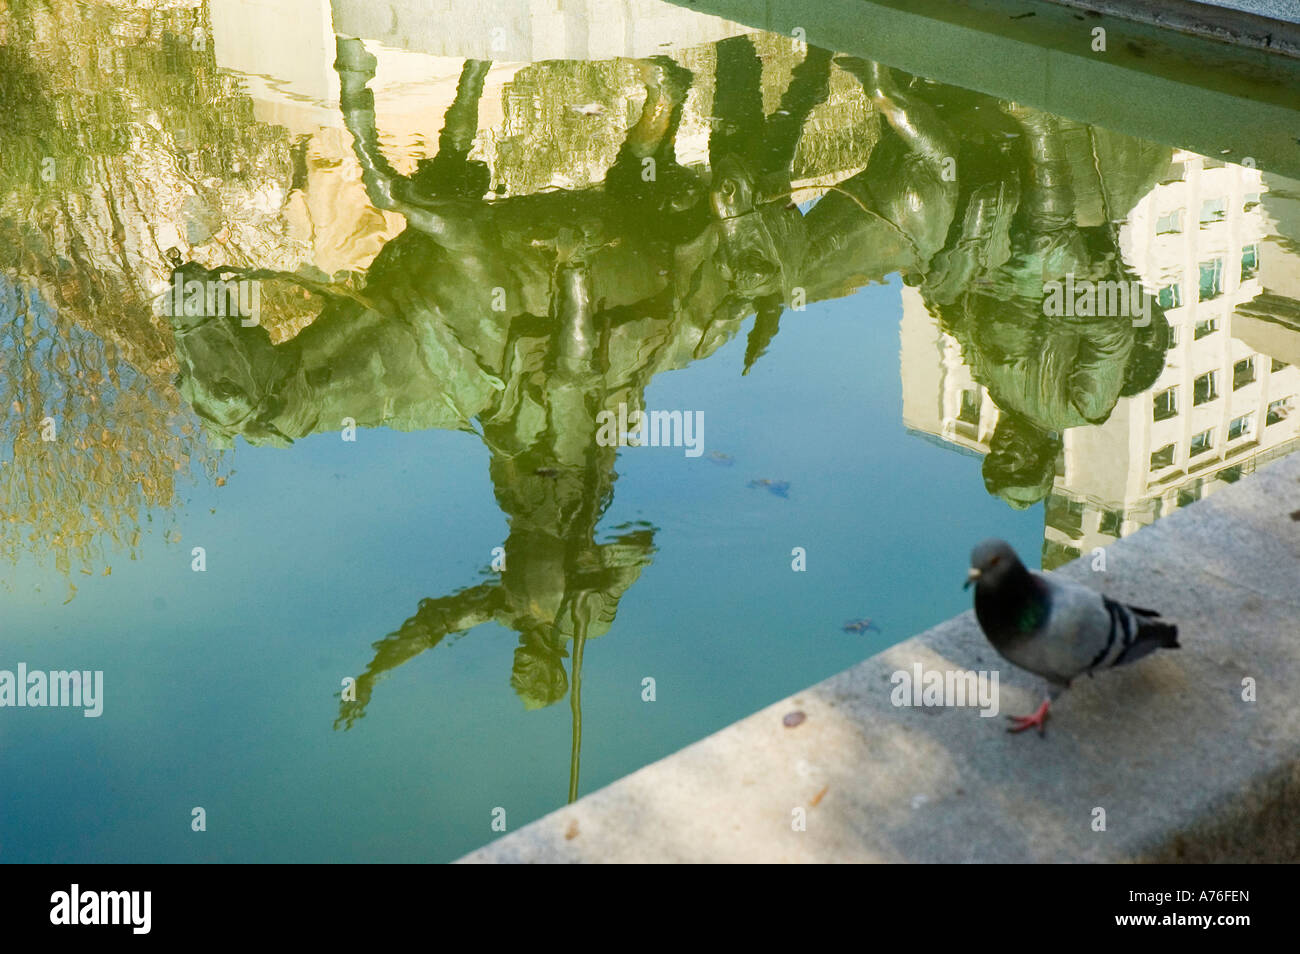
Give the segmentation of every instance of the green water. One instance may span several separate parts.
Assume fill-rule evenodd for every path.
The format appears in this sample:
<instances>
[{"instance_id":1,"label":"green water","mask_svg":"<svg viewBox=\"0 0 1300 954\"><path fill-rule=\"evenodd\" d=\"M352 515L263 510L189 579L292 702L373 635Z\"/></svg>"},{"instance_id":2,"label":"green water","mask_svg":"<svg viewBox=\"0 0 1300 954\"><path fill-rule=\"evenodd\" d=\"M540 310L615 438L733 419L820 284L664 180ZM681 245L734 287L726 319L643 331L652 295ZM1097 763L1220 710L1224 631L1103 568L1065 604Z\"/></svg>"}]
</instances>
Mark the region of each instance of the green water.
<instances>
[{"instance_id":1,"label":"green water","mask_svg":"<svg viewBox=\"0 0 1300 954\"><path fill-rule=\"evenodd\" d=\"M333 39L329 6L303 2L299 52L279 53L257 16L216 1L195 11L135 5L17 4L0 16L0 327L4 327L0 669L103 671L102 715L87 719L74 708L0 706L0 859L11 861L447 861L584 794L962 610L969 545L994 534L1049 569L1107 544L1240 478L1300 443L1300 187L1267 163L1201 155L1177 142L1087 122L864 59L664 8L680 41L580 59L490 63L476 40ZM656 447L606 441L620 411L675 412ZM1123 314L1087 283L1134 291ZM215 281L232 282L230 298L205 297ZM337 32L357 11L335 4Z\"/></svg>"}]
</instances>

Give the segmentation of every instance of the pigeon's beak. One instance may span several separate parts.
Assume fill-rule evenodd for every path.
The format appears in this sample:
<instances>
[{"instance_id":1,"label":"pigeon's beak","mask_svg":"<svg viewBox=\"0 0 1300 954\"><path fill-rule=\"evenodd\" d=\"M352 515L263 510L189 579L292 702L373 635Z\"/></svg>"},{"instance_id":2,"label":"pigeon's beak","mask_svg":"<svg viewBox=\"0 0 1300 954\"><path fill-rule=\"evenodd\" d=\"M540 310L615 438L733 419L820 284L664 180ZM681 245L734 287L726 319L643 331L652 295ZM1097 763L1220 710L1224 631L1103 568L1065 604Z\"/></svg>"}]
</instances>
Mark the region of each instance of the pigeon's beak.
<instances>
[{"instance_id":1,"label":"pigeon's beak","mask_svg":"<svg viewBox=\"0 0 1300 954\"><path fill-rule=\"evenodd\" d=\"M972 567L968 572L968 576L966 581L963 586L963 589L968 589L972 583L978 581L981 575L981 571L977 568Z\"/></svg>"}]
</instances>

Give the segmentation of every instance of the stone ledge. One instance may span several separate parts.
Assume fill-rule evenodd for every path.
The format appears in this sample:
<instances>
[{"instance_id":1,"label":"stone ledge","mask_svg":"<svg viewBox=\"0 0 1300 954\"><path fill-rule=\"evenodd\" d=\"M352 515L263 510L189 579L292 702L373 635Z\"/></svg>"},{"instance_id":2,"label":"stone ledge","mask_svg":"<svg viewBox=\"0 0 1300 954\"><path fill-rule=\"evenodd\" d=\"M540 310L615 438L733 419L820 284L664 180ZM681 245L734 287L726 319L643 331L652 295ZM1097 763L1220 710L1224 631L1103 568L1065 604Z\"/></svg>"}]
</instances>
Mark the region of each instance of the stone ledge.
<instances>
[{"instance_id":1,"label":"stone ledge","mask_svg":"<svg viewBox=\"0 0 1300 954\"><path fill-rule=\"evenodd\" d=\"M1000 662L967 612L689 746L464 857L465 862L1109 862L1160 860L1298 860L1294 813L1300 798L1300 708L1293 704L1300 677L1300 525L1299 455L1281 461L1109 547L1106 573L1094 572L1087 556L1058 571L1122 599L1158 608L1180 625L1181 651L1157 654L1133 666L1078 681L1058 702L1045 739L1003 732L1003 718L982 718L974 708L900 708L890 704L891 674L919 662L929 669L998 669L1003 712L1030 712L1040 697L1040 683ZM1249 675L1257 682L1258 702L1242 702L1242 680ZM807 713L803 724L786 729L781 718L793 709ZM1106 809L1106 832L1091 830L1095 807ZM794 808L806 810L807 831L792 831Z\"/></svg>"},{"instance_id":2,"label":"stone ledge","mask_svg":"<svg viewBox=\"0 0 1300 954\"><path fill-rule=\"evenodd\" d=\"M1204 36L1220 41L1300 58L1300 4L1293 0L1252 0L1249 8L1240 0L1045 0L1060 5L1136 21L1192 35Z\"/></svg>"}]
</instances>

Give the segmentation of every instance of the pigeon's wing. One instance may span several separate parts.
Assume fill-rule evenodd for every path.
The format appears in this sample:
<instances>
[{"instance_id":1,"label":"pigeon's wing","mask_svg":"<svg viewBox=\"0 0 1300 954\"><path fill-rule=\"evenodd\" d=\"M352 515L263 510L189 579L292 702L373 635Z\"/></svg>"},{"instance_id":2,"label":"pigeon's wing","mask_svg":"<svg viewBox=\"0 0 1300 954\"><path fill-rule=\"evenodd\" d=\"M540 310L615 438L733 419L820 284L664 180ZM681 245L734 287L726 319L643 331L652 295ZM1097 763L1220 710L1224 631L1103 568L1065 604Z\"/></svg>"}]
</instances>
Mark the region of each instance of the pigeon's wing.
<instances>
[{"instance_id":1,"label":"pigeon's wing","mask_svg":"<svg viewBox=\"0 0 1300 954\"><path fill-rule=\"evenodd\" d=\"M1177 627L1163 621L1156 612L1131 606L1103 597L1103 602L1112 619L1112 636L1106 651L1092 668L1119 666L1138 660L1160 648L1179 648Z\"/></svg>"},{"instance_id":2,"label":"pigeon's wing","mask_svg":"<svg viewBox=\"0 0 1300 954\"><path fill-rule=\"evenodd\" d=\"M1056 684L1067 685L1074 678L1102 663L1115 642L1119 640L1123 629L1108 609L1103 595L1084 586L1034 573L1047 595L1048 614L1035 629L998 650L1011 662Z\"/></svg>"}]
</instances>

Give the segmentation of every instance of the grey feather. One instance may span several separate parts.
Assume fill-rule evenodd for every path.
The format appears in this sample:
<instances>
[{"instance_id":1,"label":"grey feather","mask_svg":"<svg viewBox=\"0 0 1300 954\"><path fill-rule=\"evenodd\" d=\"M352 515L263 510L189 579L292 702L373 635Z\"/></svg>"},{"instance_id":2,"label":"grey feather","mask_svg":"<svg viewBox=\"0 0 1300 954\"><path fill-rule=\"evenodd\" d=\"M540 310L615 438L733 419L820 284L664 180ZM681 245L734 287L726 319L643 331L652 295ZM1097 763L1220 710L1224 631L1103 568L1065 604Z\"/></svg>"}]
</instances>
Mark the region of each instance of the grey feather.
<instances>
[{"instance_id":1,"label":"grey feather","mask_svg":"<svg viewBox=\"0 0 1300 954\"><path fill-rule=\"evenodd\" d=\"M1078 583L1026 570L1010 546L1001 541L986 541L972 553L972 578L977 579L976 610L981 626L997 651L1012 663L1063 689L1080 675L1137 661L1159 648L1178 648L1176 627L1161 620L1156 612L1129 607Z\"/></svg>"}]
</instances>

